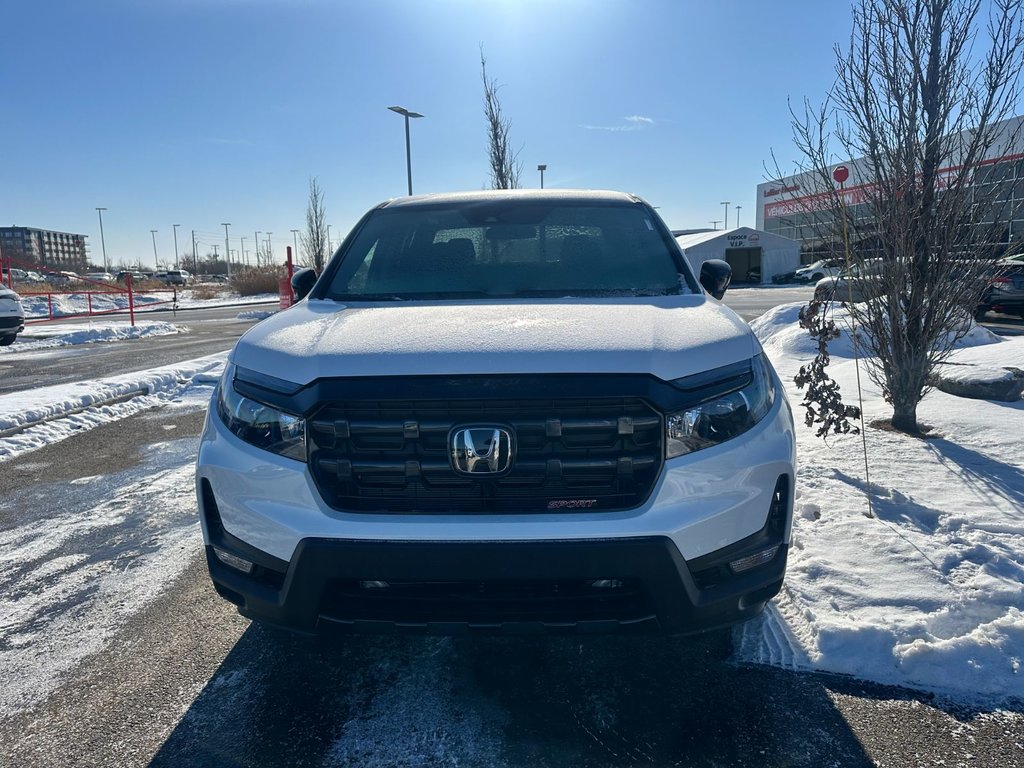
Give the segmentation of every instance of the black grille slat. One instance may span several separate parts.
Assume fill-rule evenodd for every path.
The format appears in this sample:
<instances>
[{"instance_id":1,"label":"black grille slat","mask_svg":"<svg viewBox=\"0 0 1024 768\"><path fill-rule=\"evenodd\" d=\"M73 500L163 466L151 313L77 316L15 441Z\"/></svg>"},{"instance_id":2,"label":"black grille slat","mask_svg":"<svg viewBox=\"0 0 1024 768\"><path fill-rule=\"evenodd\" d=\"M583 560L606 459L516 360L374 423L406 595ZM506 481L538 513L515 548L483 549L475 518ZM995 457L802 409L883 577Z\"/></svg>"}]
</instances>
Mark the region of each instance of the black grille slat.
<instances>
[{"instance_id":1,"label":"black grille slat","mask_svg":"<svg viewBox=\"0 0 1024 768\"><path fill-rule=\"evenodd\" d=\"M310 419L310 466L323 499L335 509L360 512L441 513L490 513L617 510L635 507L646 499L662 466L662 416L640 397L605 397L587 399L415 400L352 401L321 404ZM456 473L449 463L448 436L454 428L471 425L495 425L509 429L514 436L516 455L512 469L505 475L469 477Z\"/></svg>"}]
</instances>

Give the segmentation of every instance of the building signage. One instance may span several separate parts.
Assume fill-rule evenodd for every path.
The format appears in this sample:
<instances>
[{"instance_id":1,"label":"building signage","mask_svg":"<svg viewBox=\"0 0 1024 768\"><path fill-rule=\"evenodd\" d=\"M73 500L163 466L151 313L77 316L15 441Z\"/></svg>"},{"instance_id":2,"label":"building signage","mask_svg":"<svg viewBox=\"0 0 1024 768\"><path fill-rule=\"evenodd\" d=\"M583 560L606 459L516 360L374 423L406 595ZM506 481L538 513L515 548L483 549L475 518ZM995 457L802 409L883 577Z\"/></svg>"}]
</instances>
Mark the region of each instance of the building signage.
<instances>
[{"instance_id":1,"label":"building signage","mask_svg":"<svg viewBox=\"0 0 1024 768\"><path fill-rule=\"evenodd\" d=\"M799 184L793 184L795 185L783 186L766 190L763 194L764 198L776 196L780 194L788 193L797 191L801 188Z\"/></svg>"},{"instance_id":2,"label":"building signage","mask_svg":"<svg viewBox=\"0 0 1024 768\"><path fill-rule=\"evenodd\" d=\"M851 187L842 187L825 192L797 197L764 204L763 211L764 219L810 213L827 210L833 206L836 197L841 198L844 204L849 207L869 202L870 191L874 188L872 184L862 184ZM978 173L962 166L952 166L938 170L935 179L935 190L942 190L957 182L963 173ZM977 162L976 168L998 163L1021 159L1022 155L1017 154ZM833 169L833 178L841 184L850 176L848 166L841 165ZM799 189L799 185L792 185L765 191L765 197L780 194L792 190Z\"/></svg>"}]
</instances>

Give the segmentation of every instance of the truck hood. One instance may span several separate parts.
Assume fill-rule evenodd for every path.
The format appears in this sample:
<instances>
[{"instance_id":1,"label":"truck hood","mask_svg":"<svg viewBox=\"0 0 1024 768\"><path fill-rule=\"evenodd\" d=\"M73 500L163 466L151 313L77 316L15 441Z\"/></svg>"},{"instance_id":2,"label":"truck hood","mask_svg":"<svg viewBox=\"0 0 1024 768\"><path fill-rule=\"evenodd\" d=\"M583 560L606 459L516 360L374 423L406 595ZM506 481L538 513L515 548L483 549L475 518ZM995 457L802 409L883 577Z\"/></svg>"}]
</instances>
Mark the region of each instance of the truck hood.
<instances>
[{"instance_id":1,"label":"truck hood","mask_svg":"<svg viewBox=\"0 0 1024 768\"><path fill-rule=\"evenodd\" d=\"M560 373L648 373L666 381L750 358L760 347L746 324L722 304L700 295L634 299L499 301L455 304L451 302L363 303L348 306L327 300L305 301L258 324L240 339L230 358L239 366L303 385L320 378L424 375Z\"/></svg>"}]
</instances>

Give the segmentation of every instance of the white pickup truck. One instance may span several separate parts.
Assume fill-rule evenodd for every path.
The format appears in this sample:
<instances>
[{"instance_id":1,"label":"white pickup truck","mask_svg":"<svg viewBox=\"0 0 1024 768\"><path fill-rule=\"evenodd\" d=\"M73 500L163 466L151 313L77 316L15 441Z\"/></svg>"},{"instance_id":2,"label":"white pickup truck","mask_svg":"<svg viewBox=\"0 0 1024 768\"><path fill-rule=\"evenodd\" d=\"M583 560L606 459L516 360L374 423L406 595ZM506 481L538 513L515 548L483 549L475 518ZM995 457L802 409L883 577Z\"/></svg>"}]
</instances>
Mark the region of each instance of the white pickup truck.
<instances>
[{"instance_id":1,"label":"white pickup truck","mask_svg":"<svg viewBox=\"0 0 1024 768\"><path fill-rule=\"evenodd\" d=\"M319 279L307 270L293 280L302 301L252 328L237 342L211 404L197 464L197 493L211 577L218 592L248 617L309 633L331 630L448 633L661 631L676 634L700 632L755 617L782 585L790 535L794 481L793 418L776 375L747 325L718 301L730 280L728 264L708 261L697 279L666 227L648 203L623 193L547 190L467 193L403 198L378 205L358 223Z\"/></svg>"}]
</instances>

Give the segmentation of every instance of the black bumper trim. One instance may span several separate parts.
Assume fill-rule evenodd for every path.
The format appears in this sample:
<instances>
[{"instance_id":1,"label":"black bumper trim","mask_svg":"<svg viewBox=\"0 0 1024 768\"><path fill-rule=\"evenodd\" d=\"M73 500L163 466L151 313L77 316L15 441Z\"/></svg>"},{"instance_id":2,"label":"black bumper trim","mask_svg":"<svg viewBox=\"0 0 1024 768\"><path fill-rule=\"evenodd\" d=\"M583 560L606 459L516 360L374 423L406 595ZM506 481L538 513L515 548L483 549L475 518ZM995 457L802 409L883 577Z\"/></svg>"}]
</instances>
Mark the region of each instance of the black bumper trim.
<instances>
[{"instance_id":1,"label":"black bumper trim","mask_svg":"<svg viewBox=\"0 0 1024 768\"><path fill-rule=\"evenodd\" d=\"M207 546L207 560L216 588L247 617L301 631L408 632L440 634L491 633L585 633L658 629L673 634L691 634L733 624L756 616L781 587L787 556L784 544L772 562L707 591L697 587L685 560L670 539L656 536L618 539L503 542L431 542L304 539L300 541L279 589L273 584L246 575L221 563ZM568 613L525 616L519 610L508 621L489 617L482 620L469 616L461 620L448 609L438 621L420 613L382 617L361 615L359 606L337 597L340 585L369 580L420 585L441 582L463 585L476 584L578 583L598 579L619 579L634 585L642 597L625 604L623 615L572 617L573 601L559 607Z\"/></svg>"}]
</instances>

